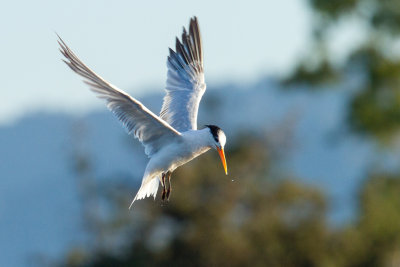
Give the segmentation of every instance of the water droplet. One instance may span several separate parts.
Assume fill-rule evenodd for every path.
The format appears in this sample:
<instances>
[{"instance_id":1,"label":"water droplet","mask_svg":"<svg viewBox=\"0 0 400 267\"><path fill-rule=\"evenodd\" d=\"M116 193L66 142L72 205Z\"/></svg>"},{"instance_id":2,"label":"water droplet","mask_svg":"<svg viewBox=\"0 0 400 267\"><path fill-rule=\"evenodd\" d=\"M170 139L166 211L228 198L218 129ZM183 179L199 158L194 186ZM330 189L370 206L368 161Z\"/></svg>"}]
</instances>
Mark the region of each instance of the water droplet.
<instances>
[{"instance_id":1,"label":"water droplet","mask_svg":"<svg viewBox=\"0 0 400 267\"><path fill-rule=\"evenodd\" d=\"M233 182L234 182L234 179L230 180Z\"/></svg>"}]
</instances>

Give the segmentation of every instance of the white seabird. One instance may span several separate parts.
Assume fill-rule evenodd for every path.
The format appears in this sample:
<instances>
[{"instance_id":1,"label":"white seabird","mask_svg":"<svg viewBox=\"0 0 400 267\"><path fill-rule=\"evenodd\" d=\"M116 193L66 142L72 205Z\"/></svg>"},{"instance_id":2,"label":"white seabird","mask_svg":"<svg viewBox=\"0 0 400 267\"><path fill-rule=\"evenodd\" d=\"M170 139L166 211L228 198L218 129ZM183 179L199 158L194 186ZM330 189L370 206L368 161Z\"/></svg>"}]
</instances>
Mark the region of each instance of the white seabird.
<instances>
[{"instance_id":1,"label":"white seabird","mask_svg":"<svg viewBox=\"0 0 400 267\"><path fill-rule=\"evenodd\" d=\"M65 57L64 62L75 72L84 78L84 82L89 85L91 90L96 93L99 98L105 99L107 106L124 125L129 134L133 134L144 145L146 154L150 158L144 173L141 186L129 208L136 200L151 196L155 198L160 181L163 188L162 195L162 200L169 199L171 189L170 176L175 169L202 154L212 148L217 150L221 159L226 175L227 168L224 150L226 139L224 132L218 127L214 125L206 125L204 129L197 130L197 116L200 101L206 89L203 68L203 53L198 21L196 17L190 20L189 33L184 27L181 40L176 38L176 50L169 49L167 64L168 69L166 87L166 93L159 117L148 109L140 102L115 86L107 82L88 67L77 57L60 37L58 42L61 48L60 50ZM168 189L165 185L168 180Z\"/></svg>"}]
</instances>

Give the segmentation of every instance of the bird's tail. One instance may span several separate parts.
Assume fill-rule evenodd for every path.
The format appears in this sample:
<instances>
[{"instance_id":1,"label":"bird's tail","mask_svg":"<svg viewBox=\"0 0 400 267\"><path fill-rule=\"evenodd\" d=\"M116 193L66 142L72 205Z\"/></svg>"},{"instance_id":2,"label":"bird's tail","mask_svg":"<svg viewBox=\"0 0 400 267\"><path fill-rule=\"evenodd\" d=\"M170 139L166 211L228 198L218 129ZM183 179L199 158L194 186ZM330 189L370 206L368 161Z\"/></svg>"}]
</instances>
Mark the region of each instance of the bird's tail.
<instances>
[{"instance_id":1,"label":"bird's tail","mask_svg":"<svg viewBox=\"0 0 400 267\"><path fill-rule=\"evenodd\" d=\"M133 203L137 200L143 199L147 197L153 196L155 200L159 184L159 180L157 177L153 177L150 181L145 181L148 179L143 179L142 185L141 186L139 190L129 207L129 209L132 207Z\"/></svg>"}]
</instances>

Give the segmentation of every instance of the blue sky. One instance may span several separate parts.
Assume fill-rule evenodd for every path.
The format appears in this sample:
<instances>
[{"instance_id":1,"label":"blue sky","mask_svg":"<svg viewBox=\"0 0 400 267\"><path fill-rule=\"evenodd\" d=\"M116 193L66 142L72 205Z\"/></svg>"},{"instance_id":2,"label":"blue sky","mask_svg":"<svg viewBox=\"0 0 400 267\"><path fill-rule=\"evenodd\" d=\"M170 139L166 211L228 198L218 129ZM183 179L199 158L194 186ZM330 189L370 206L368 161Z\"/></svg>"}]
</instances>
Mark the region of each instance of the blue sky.
<instances>
[{"instance_id":1,"label":"blue sky","mask_svg":"<svg viewBox=\"0 0 400 267\"><path fill-rule=\"evenodd\" d=\"M0 9L0 31L2 35L0 54L0 70L2 81L0 88L2 103L0 107L0 124L9 123L24 115L41 110L63 112L82 113L102 105L78 78L60 61L55 32L61 35L67 43L85 63L106 79L134 96L140 96L152 90L163 90L166 76L166 58L169 46L174 46L175 36L181 34L182 26L187 26L190 17L194 15L198 16L202 33L205 56L206 81L210 84L215 83L252 81L264 75L273 75L287 72L306 49L310 36L310 15L305 2L289 0L275 1L157 1L106 1L100 0L76 1L9 1Z\"/></svg>"}]
</instances>

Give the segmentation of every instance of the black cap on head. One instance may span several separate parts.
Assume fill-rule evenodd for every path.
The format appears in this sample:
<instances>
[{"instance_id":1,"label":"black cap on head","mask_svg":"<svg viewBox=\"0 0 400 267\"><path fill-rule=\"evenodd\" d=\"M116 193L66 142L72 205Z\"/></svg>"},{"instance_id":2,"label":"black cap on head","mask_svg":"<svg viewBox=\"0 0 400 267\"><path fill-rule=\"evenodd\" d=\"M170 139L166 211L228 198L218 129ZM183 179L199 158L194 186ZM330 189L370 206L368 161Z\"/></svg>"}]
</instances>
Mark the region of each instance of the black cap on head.
<instances>
[{"instance_id":1,"label":"black cap on head","mask_svg":"<svg viewBox=\"0 0 400 267\"><path fill-rule=\"evenodd\" d=\"M212 134L216 142L219 142L219 132L222 131L218 126L212 125L204 125L210 129L210 131Z\"/></svg>"}]
</instances>

